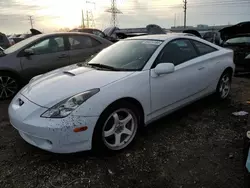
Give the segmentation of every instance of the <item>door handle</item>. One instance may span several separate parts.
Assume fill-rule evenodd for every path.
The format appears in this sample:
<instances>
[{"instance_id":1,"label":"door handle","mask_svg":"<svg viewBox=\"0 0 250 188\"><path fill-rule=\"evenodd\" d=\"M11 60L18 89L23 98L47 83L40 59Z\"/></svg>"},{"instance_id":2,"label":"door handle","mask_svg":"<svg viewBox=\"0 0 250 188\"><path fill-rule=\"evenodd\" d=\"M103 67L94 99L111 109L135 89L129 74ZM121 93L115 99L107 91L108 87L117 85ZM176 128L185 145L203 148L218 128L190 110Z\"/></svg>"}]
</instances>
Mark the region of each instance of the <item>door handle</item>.
<instances>
[{"instance_id":1,"label":"door handle","mask_svg":"<svg viewBox=\"0 0 250 188\"><path fill-rule=\"evenodd\" d=\"M69 56L66 54L62 54L58 56L59 59L63 58L67 58Z\"/></svg>"},{"instance_id":2,"label":"door handle","mask_svg":"<svg viewBox=\"0 0 250 188\"><path fill-rule=\"evenodd\" d=\"M202 70L206 68L205 67L202 67L198 68L198 70Z\"/></svg>"}]
</instances>

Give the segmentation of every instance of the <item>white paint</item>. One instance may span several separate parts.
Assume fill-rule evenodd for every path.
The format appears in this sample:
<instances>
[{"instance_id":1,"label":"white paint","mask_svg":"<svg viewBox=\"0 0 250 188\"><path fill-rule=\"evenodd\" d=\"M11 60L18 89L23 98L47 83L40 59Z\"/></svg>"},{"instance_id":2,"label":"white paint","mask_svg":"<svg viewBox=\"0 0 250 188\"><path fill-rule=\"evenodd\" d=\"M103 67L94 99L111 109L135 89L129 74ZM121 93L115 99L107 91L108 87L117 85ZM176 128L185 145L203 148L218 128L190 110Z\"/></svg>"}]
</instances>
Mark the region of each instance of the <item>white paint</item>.
<instances>
[{"instance_id":1,"label":"white paint","mask_svg":"<svg viewBox=\"0 0 250 188\"><path fill-rule=\"evenodd\" d=\"M135 99L142 105L145 117L144 123L147 124L165 115L212 93L216 91L216 87L220 77L225 69L229 67L235 68L233 61L233 52L210 43L196 37L181 35L154 35L150 36L135 37L138 39L151 39L164 40L146 64L142 71L129 72L115 71L102 71L84 67L78 67L75 65L56 70L35 78L16 95L9 107L9 115L11 123L20 133L23 138L31 144L48 151L59 153L68 153L92 149L92 137L95 126L100 115L108 106L116 100L129 97ZM180 37L200 41L216 48L218 51L193 59L174 67L174 72L167 74L157 75L151 67L154 61L161 50L170 40L180 38ZM100 92L91 97L80 106L67 117L61 119L41 118L40 116L49 108L66 98L93 88L100 88ZM81 126L88 126L88 130L80 133L74 133L73 128ZM21 98L24 102L23 106L18 106L18 98ZM74 76L63 73L66 70L76 75Z\"/></svg>"}]
</instances>

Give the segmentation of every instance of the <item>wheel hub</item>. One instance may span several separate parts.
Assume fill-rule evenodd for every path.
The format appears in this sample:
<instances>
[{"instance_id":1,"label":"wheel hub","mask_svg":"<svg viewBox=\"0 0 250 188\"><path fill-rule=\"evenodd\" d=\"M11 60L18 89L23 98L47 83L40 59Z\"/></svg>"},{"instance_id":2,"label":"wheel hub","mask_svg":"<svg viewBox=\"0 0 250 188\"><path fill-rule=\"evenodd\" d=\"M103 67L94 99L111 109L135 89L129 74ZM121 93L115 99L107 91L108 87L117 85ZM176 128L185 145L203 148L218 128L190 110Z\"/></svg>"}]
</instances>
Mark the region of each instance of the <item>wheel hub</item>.
<instances>
[{"instance_id":1,"label":"wheel hub","mask_svg":"<svg viewBox=\"0 0 250 188\"><path fill-rule=\"evenodd\" d=\"M124 125L122 123L118 123L120 124L116 125L115 132L118 134L122 132L123 132L124 128Z\"/></svg>"}]
</instances>

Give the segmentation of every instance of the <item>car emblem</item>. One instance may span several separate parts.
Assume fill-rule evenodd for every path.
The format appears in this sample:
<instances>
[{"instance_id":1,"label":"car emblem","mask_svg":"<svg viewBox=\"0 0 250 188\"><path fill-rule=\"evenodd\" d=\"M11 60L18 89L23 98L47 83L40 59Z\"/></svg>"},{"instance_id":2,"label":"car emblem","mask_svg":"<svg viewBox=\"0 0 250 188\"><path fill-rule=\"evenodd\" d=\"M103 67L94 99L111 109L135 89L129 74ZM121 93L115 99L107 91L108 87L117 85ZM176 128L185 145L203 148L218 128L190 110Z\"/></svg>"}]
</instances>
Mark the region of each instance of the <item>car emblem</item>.
<instances>
[{"instance_id":1,"label":"car emblem","mask_svg":"<svg viewBox=\"0 0 250 188\"><path fill-rule=\"evenodd\" d=\"M18 101L20 107L21 106L24 104L24 100L23 102L19 97Z\"/></svg>"}]
</instances>

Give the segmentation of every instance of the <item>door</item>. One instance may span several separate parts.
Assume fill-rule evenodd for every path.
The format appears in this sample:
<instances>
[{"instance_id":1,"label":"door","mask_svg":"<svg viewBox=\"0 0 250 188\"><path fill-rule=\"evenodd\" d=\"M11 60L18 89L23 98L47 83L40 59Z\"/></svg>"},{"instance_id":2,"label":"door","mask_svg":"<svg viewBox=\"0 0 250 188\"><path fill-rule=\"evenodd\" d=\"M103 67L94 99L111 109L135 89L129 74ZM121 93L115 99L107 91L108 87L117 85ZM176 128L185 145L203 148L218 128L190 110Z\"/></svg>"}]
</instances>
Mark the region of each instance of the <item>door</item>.
<instances>
[{"instance_id":1,"label":"door","mask_svg":"<svg viewBox=\"0 0 250 188\"><path fill-rule=\"evenodd\" d=\"M213 53L218 51L217 49L211 46L200 42L195 40L191 40L192 43L197 50L199 54L199 58L197 58L197 61L199 61L199 66L200 64L199 70L200 68L199 81L201 82L197 83L201 85L201 87L206 88L208 87L216 81L217 83L217 77L220 76L221 72L220 71L216 65L217 64L220 62L220 59Z\"/></svg>"},{"instance_id":2,"label":"door","mask_svg":"<svg viewBox=\"0 0 250 188\"><path fill-rule=\"evenodd\" d=\"M70 54L70 63L72 64L85 61L88 58L92 55L98 53L103 47L101 43L93 38L89 36L85 35L71 35L73 36L69 36Z\"/></svg>"},{"instance_id":3,"label":"door","mask_svg":"<svg viewBox=\"0 0 250 188\"><path fill-rule=\"evenodd\" d=\"M189 98L201 92L204 88L202 84L199 79L205 69L201 66L199 61L198 54L194 47L190 41L186 39L178 39L170 42L166 45L160 53L151 69L150 74L151 100L151 118L155 118L165 113L174 108L176 108ZM175 71L172 73L158 76L154 73L154 69L156 65L162 63L173 63L175 66Z\"/></svg>"},{"instance_id":4,"label":"door","mask_svg":"<svg viewBox=\"0 0 250 188\"><path fill-rule=\"evenodd\" d=\"M34 55L25 56L27 55L22 55L21 59L22 71L22 75L28 80L33 77L37 75L42 74L61 67L69 65L70 61L69 54L65 46L65 41L63 36L50 36L52 37L47 37L42 39L29 47L28 48L32 50L33 54ZM26 53L21 53L24 54Z\"/></svg>"}]
</instances>

